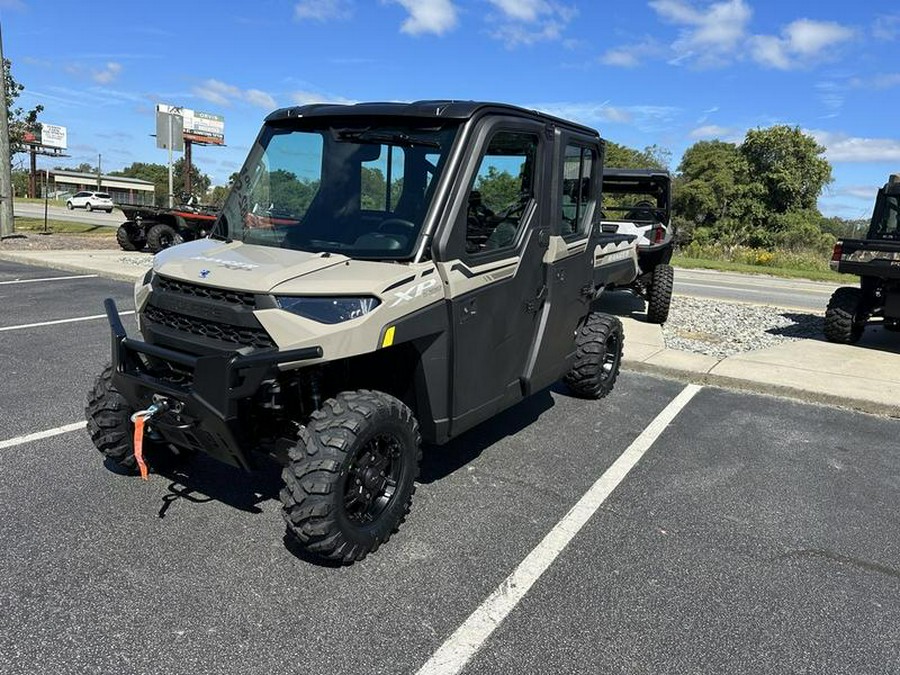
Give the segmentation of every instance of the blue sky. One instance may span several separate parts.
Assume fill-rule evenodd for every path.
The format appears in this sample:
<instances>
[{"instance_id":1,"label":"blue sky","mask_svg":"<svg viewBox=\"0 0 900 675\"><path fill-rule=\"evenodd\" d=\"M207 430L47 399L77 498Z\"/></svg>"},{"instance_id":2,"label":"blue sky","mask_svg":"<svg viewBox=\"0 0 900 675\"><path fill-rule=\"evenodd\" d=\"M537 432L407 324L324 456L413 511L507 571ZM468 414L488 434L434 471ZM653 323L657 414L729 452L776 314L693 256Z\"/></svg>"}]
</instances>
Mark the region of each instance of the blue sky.
<instances>
[{"instance_id":1,"label":"blue sky","mask_svg":"<svg viewBox=\"0 0 900 675\"><path fill-rule=\"evenodd\" d=\"M225 115L227 148L196 148L194 162L220 184L239 166L265 114L276 107L318 101L414 100L428 98L487 99L534 107L589 124L610 140L637 147L658 144L672 151L674 170L684 150L699 139L740 140L748 128L783 123L801 126L827 147L836 180L819 203L825 214L868 218L875 188L900 167L900 135L889 121L900 100L900 11L875 0L799 2L761 0L305 0L108 2L103 0L72 4L35 0L0 0L4 50L25 90L21 103L45 105L42 121L67 126L71 165L101 160L105 172L137 161L165 163L167 153L154 147L154 104L162 102Z\"/></svg>"}]
</instances>

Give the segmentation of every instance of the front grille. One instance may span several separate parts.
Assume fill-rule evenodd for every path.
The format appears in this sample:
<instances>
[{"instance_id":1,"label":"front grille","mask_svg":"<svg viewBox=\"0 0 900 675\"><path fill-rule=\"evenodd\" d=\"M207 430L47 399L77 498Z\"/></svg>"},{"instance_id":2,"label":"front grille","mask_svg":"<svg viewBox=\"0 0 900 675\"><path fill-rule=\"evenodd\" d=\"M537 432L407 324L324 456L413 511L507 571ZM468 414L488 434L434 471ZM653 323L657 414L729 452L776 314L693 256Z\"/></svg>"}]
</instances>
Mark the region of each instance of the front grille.
<instances>
[{"instance_id":1,"label":"front grille","mask_svg":"<svg viewBox=\"0 0 900 675\"><path fill-rule=\"evenodd\" d=\"M238 326L188 316L151 305L147 305L142 318L150 322L180 331L241 346L248 346L256 348L273 348L275 344L271 337L261 328Z\"/></svg>"},{"instance_id":2,"label":"front grille","mask_svg":"<svg viewBox=\"0 0 900 675\"><path fill-rule=\"evenodd\" d=\"M159 290L184 295L190 297L214 300L224 302L234 306L256 307L255 294L245 292L202 286L160 276L156 278Z\"/></svg>"}]
</instances>

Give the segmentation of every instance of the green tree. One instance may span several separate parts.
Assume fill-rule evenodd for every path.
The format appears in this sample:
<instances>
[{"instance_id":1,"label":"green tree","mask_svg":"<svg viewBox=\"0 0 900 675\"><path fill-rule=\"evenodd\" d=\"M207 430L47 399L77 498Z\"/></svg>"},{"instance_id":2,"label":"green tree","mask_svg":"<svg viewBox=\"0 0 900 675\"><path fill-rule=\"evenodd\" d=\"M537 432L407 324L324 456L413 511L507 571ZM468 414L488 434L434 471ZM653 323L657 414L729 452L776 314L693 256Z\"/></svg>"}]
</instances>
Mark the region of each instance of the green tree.
<instances>
[{"instance_id":1,"label":"green tree","mask_svg":"<svg viewBox=\"0 0 900 675\"><path fill-rule=\"evenodd\" d=\"M168 191L168 170L166 166L160 164L139 162L135 162L119 171L114 171L109 174L145 180L154 184L154 202L158 205L164 205L168 203L167 199Z\"/></svg>"},{"instance_id":2,"label":"green tree","mask_svg":"<svg viewBox=\"0 0 900 675\"><path fill-rule=\"evenodd\" d=\"M740 149L752 174L766 189L764 197L767 206L772 212L781 214L795 211L816 209L817 200L825 186L832 181L832 169L824 154L826 149L811 136L805 133L798 127L777 125L764 129L753 129L748 131Z\"/></svg>"},{"instance_id":3,"label":"green tree","mask_svg":"<svg viewBox=\"0 0 900 675\"><path fill-rule=\"evenodd\" d=\"M671 158L671 152L657 145L648 146L642 151L610 141L606 141L605 150L604 165L608 167L623 168L640 168L667 169Z\"/></svg>"},{"instance_id":4,"label":"green tree","mask_svg":"<svg viewBox=\"0 0 900 675\"><path fill-rule=\"evenodd\" d=\"M191 186L193 195L205 195L209 190L211 183L210 177L202 173L196 164L192 162L191 169ZM184 158L179 158L173 165L173 189L176 196L177 203L182 194L184 186L184 177L185 163ZM166 177L166 191L168 188L168 180Z\"/></svg>"},{"instance_id":5,"label":"green tree","mask_svg":"<svg viewBox=\"0 0 900 675\"><path fill-rule=\"evenodd\" d=\"M521 187L521 180L506 171L500 171L494 166L489 166L487 174L478 176L475 185L475 189L480 192L483 204L492 211L497 213L517 202L519 198Z\"/></svg>"},{"instance_id":6,"label":"green tree","mask_svg":"<svg viewBox=\"0 0 900 675\"><path fill-rule=\"evenodd\" d=\"M160 206L168 204L168 168L164 165L152 163L135 162L121 170L110 172L110 175L115 175L145 180L154 184L154 191L155 203ZM211 179L200 171L196 165L192 165L192 187L194 194L205 195L209 190ZM176 161L173 167L173 188L176 195L176 203L180 199L183 182L184 162L183 158Z\"/></svg>"},{"instance_id":7,"label":"green tree","mask_svg":"<svg viewBox=\"0 0 900 675\"><path fill-rule=\"evenodd\" d=\"M5 85L5 92L9 129L10 157L26 149L25 138L26 133L40 129L40 123L37 118L44 109L40 104L29 110L16 106L17 100L25 88L22 84L16 81L12 74L12 62L8 59L4 59Z\"/></svg>"},{"instance_id":8,"label":"green tree","mask_svg":"<svg viewBox=\"0 0 900 675\"><path fill-rule=\"evenodd\" d=\"M87 162L83 162L75 167L55 166L53 170L56 171L68 171L84 173L89 173L96 174L98 169Z\"/></svg>"}]
</instances>

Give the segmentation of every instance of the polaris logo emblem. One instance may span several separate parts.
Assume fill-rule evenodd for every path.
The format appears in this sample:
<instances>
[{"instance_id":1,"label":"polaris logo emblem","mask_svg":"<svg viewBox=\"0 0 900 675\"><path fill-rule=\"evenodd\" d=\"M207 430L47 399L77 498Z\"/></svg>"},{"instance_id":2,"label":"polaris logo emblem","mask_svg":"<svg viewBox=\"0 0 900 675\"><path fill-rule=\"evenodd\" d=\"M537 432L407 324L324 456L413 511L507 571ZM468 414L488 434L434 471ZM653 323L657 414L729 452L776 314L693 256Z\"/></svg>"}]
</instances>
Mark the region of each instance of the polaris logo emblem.
<instances>
[{"instance_id":1,"label":"polaris logo emblem","mask_svg":"<svg viewBox=\"0 0 900 675\"><path fill-rule=\"evenodd\" d=\"M432 291L438 284L438 280L433 278L418 284L405 291L394 292L395 300L389 307L395 307L403 302L407 302L420 297Z\"/></svg>"},{"instance_id":2,"label":"polaris logo emblem","mask_svg":"<svg viewBox=\"0 0 900 675\"><path fill-rule=\"evenodd\" d=\"M208 269L202 269L201 271L200 269L199 277L202 279L206 279L210 274L210 270Z\"/></svg>"}]
</instances>

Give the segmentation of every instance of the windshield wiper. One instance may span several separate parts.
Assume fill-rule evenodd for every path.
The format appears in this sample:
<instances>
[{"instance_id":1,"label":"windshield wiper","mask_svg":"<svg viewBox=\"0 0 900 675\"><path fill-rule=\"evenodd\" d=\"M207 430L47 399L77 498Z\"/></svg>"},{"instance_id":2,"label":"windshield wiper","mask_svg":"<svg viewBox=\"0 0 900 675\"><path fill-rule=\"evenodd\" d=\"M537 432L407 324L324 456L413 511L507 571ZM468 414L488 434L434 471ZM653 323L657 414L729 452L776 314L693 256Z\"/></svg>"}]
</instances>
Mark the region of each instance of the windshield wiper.
<instances>
[{"instance_id":1,"label":"windshield wiper","mask_svg":"<svg viewBox=\"0 0 900 675\"><path fill-rule=\"evenodd\" d=\"M439 148L440 144L436 141L428 139L415 138L405 133L399 132L384 132L376 130L345 130L339 131L337 135L340 140L346 140L350 141L380 143L407 147L418 146Z\"/></svg>"}]
</instances>

